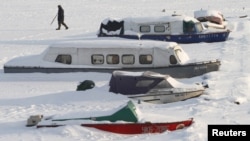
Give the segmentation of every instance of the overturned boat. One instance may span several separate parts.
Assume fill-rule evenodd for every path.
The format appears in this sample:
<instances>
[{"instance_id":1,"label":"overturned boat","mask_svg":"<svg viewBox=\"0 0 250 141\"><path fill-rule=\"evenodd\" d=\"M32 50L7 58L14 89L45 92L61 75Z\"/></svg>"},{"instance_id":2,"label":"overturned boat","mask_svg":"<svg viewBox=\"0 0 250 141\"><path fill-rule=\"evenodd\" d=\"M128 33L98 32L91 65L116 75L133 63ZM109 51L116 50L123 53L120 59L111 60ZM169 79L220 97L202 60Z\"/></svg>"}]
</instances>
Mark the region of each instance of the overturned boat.
<instances>
[{"instance_id":1,"label":"overturned boat","mask_svg":"<svg viewBox=\"0 0 250 141\"><path fill-rule=\"evenodd\" d=\"M146 71L147 72L136 72L118 71L114 71L112 75L109 83L110 87L109 91L114 93L121 94L128 96L129 98L136 99L140 101L148 102L157 104L168 103L186 100L195 97L201 96L207 87L208 87L207 84L198 83L190 84L183 83L175 79L168 75L163 75L158 73Z\"/></svg>"},{"instance_id":2,"label":"overturned boat","mask_svg":"<svg viewBox=\"0 0 250 141\"><path fill-rule=\"evenodd\" d=\"M132 17L121 19L116 19L108 18L103 20L100 26L98 33L97 32L98 37L117 37L142 40L145 39L165 41L171 41L179 43L187 43L210 42L218 42L227 40L231 30L223 29L213 29L213 30L205 28L201 23L201 22L196 19L192 17L186 16L163 16L161 17L136 17L132 18Z\"/></svg>"},{"instance_id":3,"label":"overturned boat","mask_svg":"<svg viewBox=\"0 0 250 141\"><path fill-rule=\"evenodd\" d=\"M129 40L125 39L117 40L95 40L85 40L70 42L62 42L50 45L42 54L19 57L13 59L4 64L4 73L31 73L35 72L50 73L82 72L98 72L111 73L115 70L138 71L152 71L164 74L168 74L172 76L181 78L186 77L192 77L202 75L206 73L219 70L220 64L219 59L199 62L192 62L184 51L177 43L171 42L166 42L143 40Z\"/></svg>"}]
</instances>

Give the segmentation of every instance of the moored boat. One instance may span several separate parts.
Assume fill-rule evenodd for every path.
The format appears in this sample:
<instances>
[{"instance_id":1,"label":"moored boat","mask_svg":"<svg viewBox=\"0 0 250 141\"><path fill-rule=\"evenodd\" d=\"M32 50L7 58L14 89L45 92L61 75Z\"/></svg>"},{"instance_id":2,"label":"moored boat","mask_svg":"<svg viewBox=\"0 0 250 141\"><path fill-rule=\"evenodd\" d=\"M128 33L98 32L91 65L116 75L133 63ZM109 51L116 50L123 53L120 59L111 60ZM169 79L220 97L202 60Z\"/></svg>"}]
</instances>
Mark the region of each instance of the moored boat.
<instances>
[{"instance_id":1,"label":"moored boat","mask_svg":"<svg viewBox=\"0 0 250 141\"><path fill-rule=\"evenodd\" d=\"M64 125L69 121L78 121L82 122L86 120L97 121L107 121L114 122L118 121L133 122L138 122L138 116L137 111L138 113L138 108L134 105L132 101L128 101L125 105L120 106L117 111L113 113L108 115L91 117L72 117L72 114L71 117L63 117L50 116L45 118L43 115L33 115L28 118L26 126L29 127L37 125L39 129L40 125L43 125L52 124L57 126Z\"/></svg>"},{"instance_id":2,"label":"moored boat","mask_svg":"<svg viewBox=\"0 0 250 141\"><path fill-rule=\"evenodd\" d=\"M214 30L208 29L203 26L200 21L192 17L186 16L162 16L160 17L132 17L120 19L116 19L108 18L103 20L100 26L98 33L98 37L117 37L133 39L141 40L145 39L165 41L170 41L180 43L188 43L211 42L219 42L227 40L231 30L224 29L220 29Z\"/></svg>"},{"instance_id":3,"label":"moored boat","mask_svg":"<svg viewBox=\"0 0 250 141\"><path fill-rule=\"evenodd\" d=\"M105 131L114 133L125 134L134 134L157 133L161 133L167 131L172 131L185 128L190 126L193 122L193 118L188 118L190 119L176 121L166 122L151 122L139 121L138 118L140 114L139 109L134 105L132 101L128 101L126 105L121 107L118 111L109 116L103 116L88 118L58 118L51 116L53 117L46 118L40 115L36 116L31 116L28 120L28 127L31 126L36 126L36 128L43 128L48 127L48 128L65 126L74 125L78 125L84 127L94 128ZM142 119L142 117L139 118Z\"/></svg>"},{"instance_id":4,"label":"moored boat","mask_svg":"<svg viewBox=\"0 0 250 141\"><path fill-rule=\"evenodd\" d=\"M114 133L123 134L137 134L156 133L162 133L166 131L173 131L185 128L191 126L193 122L193 118L191 118L189 119L180 121L170 122L161 122L153 123L149 122L141 123L86 123L80 124L81 126L86 127L94 128L105 131ZM37 128L52 127L56 127L65 126L65 124L54 124L56 123L53 124L37 125Z\"/></svg>"},{"instance_id":5,"label":"moored boat","mask_svg":"<svg viewBox=\"0 0 250 141\"><path fill-rule=\"evenodd\" d=\"M81 124L81 126L88 127L96 128L100 130L116 133L123 134L136 134L155 133L162 133L166 131L174 131L180 129L184 129L182 128L188 127L193 123L193 119L187 119L187 120L172 122L165 122L153 123L149 122L141 123L119 123L99 124Z\"/></svg>"},{"instance_id":6,"label":"moored boat","mask_svg":"<svg viewBox=\"0 0 250 141\"><path fill-rule=\"evenodd\" d=\"M202 10L198 10L194 11L194 17L202 23L206 28L215 29L228 29L227 26L228 23L226 21L222 13L223 12L221 12L217 10L206 10L200 9Z\"/></svg>"},{"instance_id":7,"label":"moored boat","mask_svg":"<svg viewBox=\"0 0 250 141\"><path fill-rule=\"evenodd\" d=\"M19 57L13 59L4 64L4 73L31 73L35 72L52 73L81 72L98 72L111 73L115 70L138 71L143 71L147 70L170 75L173 77L192 77L202 75L206 73L219 70L220 65L220 61L216 59L207 61L196 62L192 62L182 48L176 42L166 42L143 40L102 40L86 40L70 42L63 42L51 44L42 54Z\"/></svg>"},{"instance_id":8,"label":"moored boat","mask_svg":"<svg viewBox=\"0 0 250 141\"><path fill-rule=\"evenodd\" d=\"M109 84L110 88L109 91L111 92L128 96L130 98L140 101L148 102L158 104L168 103L186 100L192 98L197 97L203 94L205 90L208 86L207 84L198 83L198 82L192 84L190 83L183 83L175 79L168 75L163 75L158 73L146 71L147 72L136 72L118 71L114 71L112 74Z\"/></svg>"}]
</instances>

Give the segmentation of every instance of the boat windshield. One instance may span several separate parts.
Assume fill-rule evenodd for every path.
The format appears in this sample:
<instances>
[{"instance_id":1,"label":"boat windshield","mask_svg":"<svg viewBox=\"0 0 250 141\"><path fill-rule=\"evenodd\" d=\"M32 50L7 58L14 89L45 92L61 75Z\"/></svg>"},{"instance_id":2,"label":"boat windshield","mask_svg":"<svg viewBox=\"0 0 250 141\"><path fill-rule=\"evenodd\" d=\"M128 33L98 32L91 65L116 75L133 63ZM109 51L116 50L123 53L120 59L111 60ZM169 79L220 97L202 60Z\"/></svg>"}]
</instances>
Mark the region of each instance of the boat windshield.
<instances>
[{"instance_id":1,"label":"boat windshield","mask_svg":"<svg viewBox=\"0 0 250 141\"><path fill-rule=\"evenodd\" d=\"M189 58L185 52L183 50L179 49L175 49L175 54L178 61L178 62L183 63L187 62L189 59Z\"/></svg>"},{"instance_id":2,"label":"boat windshield","mask_svg":"<svg viewBox=\"0 0 250 141\"><path fill-rule=\"evenodd\" d=\"M203 27L201 23L199 22L200 23L196 23L195 26L198 33L203 31Z\"/></svg>"},{"instance_id":3,"label":"boat windshield","mask_svg":"<svg viewBox=\"0 0 250 141\"><path fill-rule=\"evenodd\" d=\"M175 88L166 80L168 79L165 79L161 81L153 88L159 88L157 89L164 88Z\"/></svg>"}]
</instances>

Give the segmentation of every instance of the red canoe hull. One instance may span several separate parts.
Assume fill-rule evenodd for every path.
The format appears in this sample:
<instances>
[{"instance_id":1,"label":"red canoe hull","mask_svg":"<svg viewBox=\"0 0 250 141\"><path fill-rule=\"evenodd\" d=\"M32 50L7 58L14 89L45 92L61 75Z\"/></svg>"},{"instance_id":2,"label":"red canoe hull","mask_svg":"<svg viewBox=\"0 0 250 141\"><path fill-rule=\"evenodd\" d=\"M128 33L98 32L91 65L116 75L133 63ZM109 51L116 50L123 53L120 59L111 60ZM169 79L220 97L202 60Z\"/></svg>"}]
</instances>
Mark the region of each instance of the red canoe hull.
<instances>
[{"instance_id":1,"label":"red canoe hull","mask_svg":"<svg viewBox=\"0 0 250 141\"><path fill-rule=\"evenodd\" d=\"M86 124L81 124L81 126L86 127L96 128L97 129L109 132L123 134L136 134L155 133L161 133L167 131L172 131L184 128L190 126L193 122L193 118L187 120L174 122L155 123L145 122L147 123L104 123ZM51 125L37 125L37 128L48 127L53 127L66 126L64 125L53 124Z\"/></svg>"},{"instance_id":2,"label":"red canoe hull","mask_svg":"<svg viewBox=\"0 0 250 141\"><path fill-rule=\"evenodd\" d=\"M122 134L136 134L155 133L161 133L167 131L172 131L184 128L189 126L193 123L193 119L188 120L175 122L157 123L117 123L99 124L80 124L82 125L80 126L97 128L97 129L109 132L117 133Z\"/></svg>"}]
</instances>

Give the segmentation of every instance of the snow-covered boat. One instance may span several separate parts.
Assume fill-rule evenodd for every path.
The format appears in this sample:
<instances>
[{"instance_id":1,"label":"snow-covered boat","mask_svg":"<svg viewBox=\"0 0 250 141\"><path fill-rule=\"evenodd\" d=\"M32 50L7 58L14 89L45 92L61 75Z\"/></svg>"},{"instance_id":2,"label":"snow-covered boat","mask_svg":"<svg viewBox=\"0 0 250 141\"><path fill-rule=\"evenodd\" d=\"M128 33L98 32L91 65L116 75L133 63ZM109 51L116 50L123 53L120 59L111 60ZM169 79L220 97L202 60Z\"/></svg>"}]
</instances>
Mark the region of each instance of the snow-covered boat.
<instances>
[{"instance_id":1,"label":"snow-covered boat","mask_svg":"<svg viewBox=\"0 0 250 141\"><path fill-rule=\"evenodd\" d=\"M203 26L200 21L199 21L193 17L185 16L163 16L161 17L136 17L132 18L132 17L121 19L116 19L108 18L103 20L100 26L98 33L98 37L117 37L142 40L145 39L156 40L167 41L171 41L179 43L187 43L210 42L218 42L227 40L231 30L223 29L218 29L214 30L208 29Z\"/></svg>"},{"instance_id":2,"label":"snow-covered boat","mask_svg":"<svg viewBox=\"0 0 250 141\"><path fill-rule=\"evenodd\" d=\"M92 121L104 121L115 122L119 121L130 122L138 122L138 110L132 101L128 101L125 105L121 105L116 111L111 114L106 115L102 116L80 117L72 117L72 114L70 114L70 117L57 117L56 115L52 116L45 117L41 114L42 115L33 115L28 118L26 127L36 126L37 124L38 128L44 125L51 125L49 124L58 125L65 125L70 122L67 121L73 121L73 124L76 120L77 121L83 122L87 120Z\"/></svg>"},{"instance_id":3,"label":"snow-covered boat","mask_svg":"<svg viewBox=\"0 0 250 141\"><path fill-rule=\"evenodd\" d=\"M29 73L33 72L54 73L77 72L100 72L111 73L115 70L138 71L152 71L165 74L169 74L173 77L192 77L202 75L206 73L219 70L220 64L220 60L213 60L197 62L192 62L184 51L177 43L171 42L166 42L143 40L131 40L125 39L109 40L94 39L96 40L85 40L70 42L63 42L52 44L42 54L19 57L13 59L4 64L4 73Z\"/></svg>"},{"instance_id":4,"label":"snow-covered boat","mask_svg":"<svg viewBox=\"0 0 250 141\"><path fill-rule=\"evenodd\" d=\"M185 100L202 95L206 88L208 87L207 84L197 83L191 84L187 83L183 83L175 79L168 75L164 75L157 73L147 71L145 72L136 72L118 71L114 71L111 77L109 84L110 88L109 91L114 93L121 94L128 96L129 98L136 99L139 101L141 101L159 104L166 103L181 101Z\"/></svg>"},{"instance_id":5,"label":"snow-covered boat","mask_svg":"<svg viewBox=\"0 0 250 141\"><path fill-rule=\"evenodd\" d=\"M139 121L139 116L141 112L133 103L132 101L128 101L125 105L120 106L114 113L107 116L100 116L88 118L81 118L83 117L74 118L73 119L72 114L68 115L72 117L62 118L60 118L52 116L53 117L49 116L49 118L43 117L42 115L30 116L27 123L27 127L34 126L38 128L53 127L57 127L74 125L78 125L84 127L94 128L109 132L123 134L134 134L157 133L161 133L167 131L172 131L185 128L190 126L193 122L193 118L190 118L185 120L166 122L159 122Z\"/></svg>"},{"instance_id":6,"label":"snow-covered boat","mask_svg":"<svg viewBox=\"0 0 250 141\"><path fill-rule=\"evenodd\" d=\"M94 128L105 131L114 133L123 134L137 134L156 133L162 133L166 131L173 131L185 128L191 126L193 122L193 118L191 118L189 119L180 121L170 122L161 122L153 123L149 122L141 123L86 123L80 124L81 126L86 127ZM37 125L37 128L50 127L55 127L66 126L62 124L51 124L49 125Z\"/></svg>"},{"instance_id":7,"label":"snow-covered boat","mask_svg":"<svg viewBox=\"0 0 250 141\"><path fill-rule=\"evenodd\" d=\"M225 20L224 16L223 16L222 12L221 12L217 10L206 10L200 9L202 10L198 10L194 11L194 17L202 23L206 28L215 29L225 29L227 28L227 24L228 24Z\"/></svg>"},{"instance_id":8,"label":"snow-covered boat","mask_svg":"<svg viewBox=\"0 0 250 141\"><path fill-rule=\"evenodd\" d=\"M155 133L162 133L166 131L173 131L185 128L191 126L191 125L193 122L193 118L191 118L189 119L180 121L170 122L165 122L153 123L149 122L141 123L110 123L92 124L81 124L81 126L87 127L96 128L100 130L116 133L123 134L136 134Z\"/></svg>"}]
</instances>

